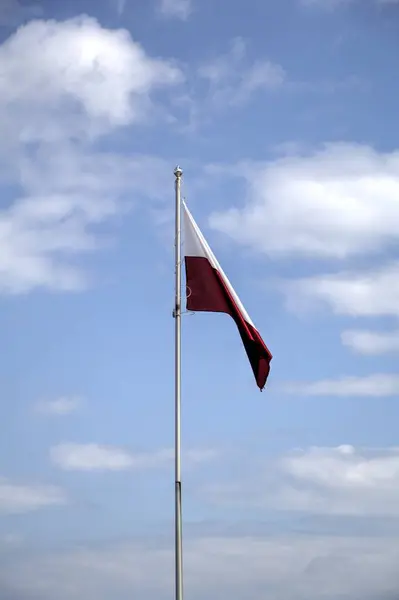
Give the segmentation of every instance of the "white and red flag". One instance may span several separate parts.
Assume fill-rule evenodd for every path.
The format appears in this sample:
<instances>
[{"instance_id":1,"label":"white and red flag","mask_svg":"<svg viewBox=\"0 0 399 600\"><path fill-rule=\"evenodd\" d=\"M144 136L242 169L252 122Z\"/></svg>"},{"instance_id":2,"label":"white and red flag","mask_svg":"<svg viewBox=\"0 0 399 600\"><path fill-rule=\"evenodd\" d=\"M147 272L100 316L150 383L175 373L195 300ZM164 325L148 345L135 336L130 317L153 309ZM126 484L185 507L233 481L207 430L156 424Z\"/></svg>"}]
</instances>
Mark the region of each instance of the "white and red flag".
<instances>
[{"instance_id":1,"label":"white and red flag","mask_svg":"<svg viewBox=\"0 0 399 600\"><path fill-rule=\"evenodd\" d=\"M220 312L230 315L234 320L237 326L258 386L262 390L265 385L270 369L271 354L240 300L222 269L187 207L183 201L184 225L184 252L186 275L187 301L187 309L191 311Z\"/></svg>"}]
</instances>

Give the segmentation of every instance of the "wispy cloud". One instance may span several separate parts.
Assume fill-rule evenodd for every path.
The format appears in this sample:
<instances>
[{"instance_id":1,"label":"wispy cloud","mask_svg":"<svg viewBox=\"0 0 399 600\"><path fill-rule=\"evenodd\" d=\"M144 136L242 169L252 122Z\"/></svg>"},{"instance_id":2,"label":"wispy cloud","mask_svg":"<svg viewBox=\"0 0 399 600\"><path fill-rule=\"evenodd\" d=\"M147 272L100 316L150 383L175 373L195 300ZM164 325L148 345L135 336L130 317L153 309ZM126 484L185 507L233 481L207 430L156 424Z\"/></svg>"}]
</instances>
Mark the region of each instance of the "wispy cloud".
<instances>
[{"instance_id":1,"label":"wispy cloud","mask_svg":"<svg viewBox=\"0 0 399 600\"><path fill-rule=\"evenodd\" d=\"M308 490L302 497L304 501L307 495L310 502L309 510L322 511L323 497L326 504L326 510L337 513L356 514L398 514L399 449L395 448L376 450L356 450L352 445L345 445L335 448L311 448L305 451L299 451L288 457L284 458L281 464L283 471L293 478L296 484L286 490L286 499L288 504L301 503L301 490L297 485L302 484L302 490Z\"/></svg>"},{"instance_id":2,"label":"wispy cloud","mask_svg":"<svg viewBox=\"0 0 399 600\"><path fill-rule=\"evenodd\" d=\"M299 0L300 4L306 7L311 7L327 9L331 9L336 8L340 6L344 6L359 1L357 0ZM382 0L374 0L379 2Z\"/></svg>"},{"instance_id":3,"label":"wispy cloud","mask_svg":"<svg viewBox=\"0 0 399 600\"><path fill-rule=\"evenodd\" d=\"M253 95L260 91L274 89L282 85L286 76L282 67L266 59L249 62L247 58L247 46L244 38L234 38L230 49L226 54L217 57L202 65L199 70L199 76L209 83L209 96L212 102L220 106L224 105L241 105L250 100Z\"/></svg>"},{"instance_id":4,"label":"wispy cloud","mask_svg":"<svg viewBox=\"0 0 399 600\"><path fill-rule=\"evenodd\" d=\"M305 7L311 8L332 9L347 6L354 4L360 4L364 2L364 0L299 0L299 3ZM399 0L370 0L371 4L381 5L398 4Z\"/></svg>"},{"instance_id":5,"label":"wispy cloud","mask_svg":"<svg viewBox=\"0 0 399 600\"><path fill-rule=\"evenodd\" d=\"M13 533L5 533L4 535L0 535L0 550L8 551L12 549L17 549L22 547L24 543L24 536L18 533Z\"/></svg>"},{"instance_id":6,"label":"wispy cloud","mask_svg":"<svg viewBox=\"0 0 399 600\"><path fill-rule=\"evenodd\" d=\"M193 0L159 0L159 10L161 15L168 18L174 18L179 19L183 21L187 20L191 14L193 10Z\"/></svg>"},{"instance_id":7,"label":"wispy cloud","mask_svg":"<svg viewBox=\"0 0 399 600\"><path fill-rule=\"evenodd\" d=\"M381 448L356 448L349 444L343 444L336 447L313 447L300 449L267 459L255 459L252 464L245 463L245 468L235 467L229 470L235 474L233 478L221 477L217 483L207 484L201 491L201 497L205 500L223 506L254 508L266 510L286 511L319 515L347 515L367 517L389 515L393 517L399 517L399 449L395 447ZM246 492L251 489L250 499Z\"/></svg>"},{"instance_id":8,"label":"wispy cloud","mask_svg":"<svg viewBox=\"0 0 399 600\"><path fill-rule=\"evenodd\" d=\"M114 131L119 127L145 121L153 109L152 91L173 86L184 78L181 72L171 61L151 58L124 30L108 30L86 16L62 22L35 20L22 27L0 46L0 64L3 92L0 99L0 116L7 125L0 146L0 166L1 184L5 181L4 204L0 214L0 293L23 293L38 287L59 290L83 289L87 284L87 278L76 265L76 258L99 247L96 226L112 219L127 207L119 201L126 191L144 191L141 170L149 157L112 155L95 151L93 144L99 137ZM17 197L10 197L10 181L22 190ZM140 175L135 180L134 171Z\"/></svg>"},{"instance_id":9,"label":"wispy cloud","mask_svg":"<svg viewBox=\"0 0 399 600\"><path fill-rule=\"evenodd\" d=\"M81 407L82 403L82 398L75 396L64 396L55 399L49 400L42 400L38 402L35 406L35 408L38 413L46 415L63 416L70 414L77 411Z\"/></svg>"},{"instance_id":10,"label":"wispy cloud","mask_svg":"<svg viewBox=\"0 0 399 600\"><path fill-rule=\"evenodd\" d=\"M116 0L116 10L118 15L121 16L123 15L126 5L126 0Z\"/></svg>"},{"instance_id":11,"label":"wispy cloud","mask_svg":"<svg viewBox=\"0 0 399 600\"><path fill-rule=\"evenodd\" d=\"M205 536L185 538L184 554L185 564L185 583L194 598L231 598L235 600L262 598L266 589L273 598L292 600L304 597L308 600L342 598L353 600L360 598L375 599L396 597L394 593L397 589L397 540L365 536L281 535L263 536L228 534L224 533ZM1 566L1 597L27 600L37 595L43 600L63 600L69 597L71 588L76 599L95 598L102 600L112 597L128 598L133 588L139 597L165 600L173 594L173 545L170 540L148 539L144 542L113 543L80 547L65 551L18 558ZM8 594L2 593L5 586Z\"/></svg>"},{"instance_id":12,"label":"wispy cloud","mask_svg":"<svg viewBox=\"0 0 399 600\"><path fill-rule=\"evenodd\" d=\"M258 596L259 590L269 589L275 597L293 598L317 598L323 593L328 599L344 595L348 598L368 597L373 589L377 598L387 581L392 582L397 569L396 552L397 540L388 537L366 536L337 535L274 533L266 538L260 533L241 536L230 531L226 536L219 524L215 535L185 536L186 583L195 595L229 596L242 600ZM361 518L385 516L396 518L399 514L399 448L356 448L348 443L335 447L313 447L288 452L281 456L245 461L242 466L225 469L212 493L201 497L226 509L236 506L265 511L270 516L270 510L287 511L292 520L292 513ZM122 595L134 588L144 595L166 598L172 589L170 565L174 562L170 541L148 540L144 543L142 539L138 542L92 545L61 553L53 549L50 557L38 554L9 561L0 574L0 580L22 600L37 592L43 600L62 600L72 584L76 598L96 597L102 600L113 594ZM46 587L41 584L46 573ZM149 577L153 572L157 573L157 578Z\"/></svg>"},{"instance_id":13,"label":"wispy cloud","mask_svg":"<svg viewBox=\"0 0 399 600\"><path fill-rule=\"evenodd\" d=\"M241 36L233 39L227 51L220 55L213 55L207 60L202 62L196 70L191 70L186 86L174 98L175 107L184 116L182 130L191 132L199 130L204 124L209 123L214 116L227 110L239 110L252 101L256 96L267 92L271 93L282 87L286 80L286 74L283 68L266 57L251 59L246 42Z\"/></svg>"},{"instance_id":14,"label":"wispy cloud","mask_svg":"<svg viewBox=\"0 0 399 600\"><path fill-rule=\"evenodd\" d=\"M4 478L0 478L0 513L7 514L16 514L25 513L41 509L50 506L64 505L67 500L65 493L59 488L51 485L35 484L24 484L16 483Z\"/></svg>"},{"instance_id":15,"label":"wispy cloud","mask_svg":"<svg viewBox=\"0 0 399 600\"><path fill-rule=\"evenodd\" d=\"M320 275L286 282L280 287L286 296L287 307L293 311L313 309L319 305L329 307L336 315L344 315L368 317L377 316L399 316L399 261L394 261L377 268L365 270L342 271L334 274Z\"/></svg>"},{"instance_id":16,"label":"wispy cloud","mask_svg":"<svg viewBox=\"0 0 399 600\"><path fill-rule=\"evenodd\" d=\"M0 7L0 25L3 26L14 27L20 24L25 19L31 19L39 17L43 14L43 8L41 2L30 2L24 3L18 0L1 0Z\"/></svg>"},{"instance_id":17,"label":"wispy cloud","mask_svg":"<svg viewBox=\"0 0 399 600\"><path fill-rule=\"evenodd\" d=\"M50 449L50 457L53 463L64 470L87 471L122 471L132 469L142 469L161 468L170 465L174 457L173 449L162 449L157 451L144 453L133 453L127 450L113 446L107 446L94 443L83 444L73 443L62 443ZM194 465L214 459L218 453L210 449L189 449L185 454L185 459L187 463Z\"/></svg>"},{"instance_id":18,"label":"wispy cloud","mask_svg":"<svg viewBox=\"0 0 399 600\"><path fill-rule=\"evenodd\" d=\"M288 383L284 387L285 393L308 396L341 396L375 397L394 396L399 395L399 375L391 374L373 374L365 376L350 376L333 379L329 379L317 381Z\"/></svg>"},{"instance_id":19,"label":"wispy cloud","mask_svg":"<svg viewBox=\"0 0 399 600\"><path fill-rule=\"evenodd\" d=\"M137 462L132 454L122 449L94 444L86 444L62 443L50 449L50 456L53 463L64 470L97 471L119 471L129 469L135 466L142 466L149 456L139 457ZM157 457L163 464L165 457L163 454ZM151 456L151 460L155 457Z\"/></svg>"},{"instance_id":20,"label":"wispy cloud","mask_svg":"<svg viewBox=\"0 0 399 600\"><path fill-rule=\"evenodd\" d=\"M388 353L399 352L399 330L396 330L388 332L384 332L355 329L342 332L341 337L343 345L360 354L369 355L379 355Z\"/></svg>"}]
</instances>

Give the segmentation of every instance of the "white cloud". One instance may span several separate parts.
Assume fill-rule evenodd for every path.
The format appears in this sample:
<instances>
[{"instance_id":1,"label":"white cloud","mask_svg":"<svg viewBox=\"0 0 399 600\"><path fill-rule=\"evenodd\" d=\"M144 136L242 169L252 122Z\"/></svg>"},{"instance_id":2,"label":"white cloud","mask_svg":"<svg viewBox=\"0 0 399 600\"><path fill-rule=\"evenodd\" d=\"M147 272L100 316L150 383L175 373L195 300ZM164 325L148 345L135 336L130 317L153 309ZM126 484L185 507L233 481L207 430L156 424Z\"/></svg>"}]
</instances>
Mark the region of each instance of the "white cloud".
<instances>
[{"instance_id":1,"label":"white cloud","mask_svg":"<svg viewBox=\"0 0 399 600\"><path fill-rule=\"evenodd\" d=\"M40 413L48 415L64 416L77 411L81 406L83 400L79 397L69 396L65 396L50 400L47 401L43 400L37 403L35 409Z\"/></svg>"},{"instance_id":2,"label":"white cloud","mask_svg":"<svg viewBox=\"0 0 399 600\"><path fill-rule=\"evenodd\" d=\"M284 389L287 393L311 396L346 396L375 397L394 396L399 395L399 375L391 374L374 374L362 377L350 376L333 379L308 382L299 382L286 384Z\"/></svg>"},{"instance_id":3,"label":"white cloud","mask_svg":"<svg viewBox=\"0 0 399 600\"><path fill-rule=\"evenodd\" d=\"M86 444L70 443L62 443L50 449L50 457L53 463L65 470L88 471L121 471L131 469L139 469L160 468L170 465L174 458L174 450L169 448L147 453L133 453L118 447L101 445L93 443ZM194 466L216 458L217 452L211 449L190 449L184 452L185 464Z\"/></svg>"},{"instance_id":4,"label":"white cloud","mask_svg":"<svg viewBox=\"0 0 399 600\"><path fill-rule=\"evenodd\" d=\"M115 155L88 155L77 148L61 148L55 144L52 157L50 147L45 150L44 154L22 160L20 164L20 180L27 194L15 201L11 206L0 211L0 293L15 294L24 293L36 288L55 290L79 290L88 284L87 277L76 264L76 260L80 255L97 250L103 244L96 234L96 226L111 219L131 206L124 204L120 198L128 192L137 199L152 197L162 193L160 184L164 167L161 161L147 157L120 158ZM153 175L146 190L142 172L150 168Z\"/></svg>"},{"instance_id":5,"label":"white cloud","mask_svg":"<svg viewBox=\"0 0 399 600\"><path fill-rule=\"evenodd\" d=\"M211 503L224 507L243 507L247 509L287 511L312 515L331 515L373 517L399 517L399 448L395 447L377 449L369 448L357 449L350 445L343 445L336 447L313 447L294 451L266 460L255 458L241 466L234 464L229 472L235 473L233 479L219 478L217 483L209 483L204 488L199 490L201 497ZM248 497L248 488L251 493Z\"/></svg>"},{"instance_id":6,"label":"white cloud","mask_svg":"<svg viewBox=\"0 0 399 600\"><path fill-rule=\"evenodd\" d=\"M77 268L76 259L83 253L91 252L99 246L96 230L97 225L109 220L127 208L120 198L127 195L140 198L160 195L160 172L164 167L163 161L147 156L126 156L95 152L91 144L100 135L114 131L117 127L143 121L152 109L151 94L153 90L173 85L183 78L181 72L169 61L150 58L125 30L107 30L87 16L65 21L33 21L22 27L0 46L0 117L5 126L0 147L0 182L5 184L2 194L4 201L0 214L0 293L23 293L39 287L55 290L74 290L87 286L87 277ZM10 197L10 183L22 190L17 197ZM145 181L142 172L151 169L153 176Z\"/></svg>"},{"instance_id":7,"label":"white cloud","mask_svg":"<svg viewBox=\"0 0 399 600\"><path fill-rule=\"evenodd\" d=\"M390 332L384 332L365 330L357 330L355 329L342 332L341 337L343 345L348 347L358 353L366 355L377 355L394 352L399 352L399 330L395 330Z\"/></svg>"},{"instance_id":8,"label":"white cloud","mask_svg":"<svg viewBox=\"0 0 399 600\"><path fill-rule=\"evenodd\" d=\"M213 103L221 107L228 105L240 105L250 100L253 94L263 90L274 89L282 85L285 79L285 73L282 67L267 60L259 60L251 64L246 60L247 50L245 41L241 38L235 38L232 43L231 48L227 53L214 59L203 65L199 70L199 76L209 83L209 95Z\"/></svg>"},{"instance_id":9,"label":"white cloud","mask_svg":"<svg viewBox=\"0 0 399 600\"><path fill-rule=\"evenodd\" d=\"M195 448L191 449L183 449L184 459L184 464L190 466L205 463L216 460L220 457L221 453L220 451L215 449L209 448ZM172 453L173 457L175 455Z\"/></svg>"},{"instance_id":10,"label":"white cloud","mask_svg":"<svg viewBox=\"0 0 399 600\"><path fill-rule=\"evenodd\" d=\"M281 465L283 473L287 474L292 478L290 484L281 490L279 501L287 508L342 514L367 515L399 515L399 449L395 448L377 451L358 451L349 444L335 448L311 448L305 451L300 451L282 460Z\"/></svg>"},{"instance_id":11,"label":"white cloud","mask_svg":"<svg viewBox=\"0 0 399 600\"><path fill-rule=\"evenodd\" d=\"M244 206L213 214L210 220L212 226L230 236L238 242L266 255L277 256L287 255L342 259L353 256L378 252L390 245L397 243L397 223L399 219L399 152L381 153L367 146L338 143L326 145L324 149L312 154L289 156L258 165L244 164L227 173L246 177L248 184L248 200Z\"/></svg>"},{"instance_id":12,"label":"white cloud","mask_svg":"<svg viewBox=\"0 0 399 600\"><path fill-rule=\"evenodd\" d=\"M311 7L324 8L330 9L335 8L339 6L347 5L357 1L358 0L300 0L301 4L307 7ZM378 0L376 1L382 1Z\"/></svg>"},{"instance_id":13,"label":"white cloud","mask_svg":"<svg viewBox=\"0 0 399 600\"><path fill-rule=\"evenodd\" d=\"M313 308L315 304L327 305L335 314L366 317L370 316L399 316L399 262L395 261L372 270L362 271L349 271L300 279L285 283L282 288L286 295L287 307L295 311L296 310Z\"/></svg>"},{"instance_id":14,"label":"white cloud","mask_svg":"<svg viewBox=\"0 0 399 600\"><path fill-rule=\"evenodd\" d=\"M138 43L134 42L126 30L108 30L100 26L96 20L88 17L81 17L62 22L36 20L22 27L0 46L1 95L0 111L14 121L18 117L24 139L42 139L44 134L53 135L50 127L55 128L57 118L68 109L81 125L83 119L93 119L100 128L127 124L142 118L150 100L150 92L156 88L177 84L182 78L182 74L174 65L165 60L150 58ZM84 125L90 129L94 125L86 121ZM32 116L36 116L36 122L31 122Z\"/></svg>"},{"instance_id":15,"label":"white cloud","mask_svg":"<svg viewBox=\"0 0 399 600\"><path fill-rule=\"evenodd\" d=\"M254 599L266 590L276 598L325 598L331 600L336 597L381 597L387 589L394 589L397 566L397 539L392 537L342 536L267 534L229 535L225 538L219 529L219 535L195 537L186 534L184 549L186 590L190 597L229 597L235 600ZM218 477L218 497L208 498L226 508L232 505L243 507L247 510L276 510L322 515L397 518L399 514L399 448L371 449L357 449L349 444L331 448L313 447L288 453L282 457L260 462L252 457L239 468L225 469L224 474L233 473L233 485L223 487L223 478ZM59 552L52 550L51 554L12 558L1 572L0 579L21 600L36 594L44 600L78 600L95 597L100 600L116 596L123 597L133 589L142 597L158 599L167 598L173 591L173 542L142 540L138 543L80 546L78 550ZM6 597L0 587L0 596ZM156 571L158 577L149 576Z\"/></svg>"},{"instance_id":16,"label":"white cloud","mask_svg":"<svg viewBox=\"0 0 399 600\"><path fill-rule=\"evenodd\" d=\"M216 536L185 538L184 551L184 582L187 595L195 600L206 597L240 600L254 600L268 596L281 600L307 600L343 598L350 600L362 597L371 600L375 598L394 597L397 590L397 540L372 537L312 536L302 534L279 536ZM165 600L173 595L173 542L146 541L142 543L108 544L101 547L82 547L62 553L56 552L14 559L1 567L1 581L9 595L1 593L2 598L16 598L26 600L36 595L43 600L82 600L89 598L105 600L111 597L128 598L133 589L136 596L152 600Z\"/></svg>"},{"instance_id":17,"label":"white cloud","mask_svg":"<svg viewBox=\"0 0 399 600\"><path fill-rule=\"evenodd\" d=\"M59 488L54 486L37 484L30 485L14 483L4 478L0 478L0 514L17 514L30 512L50 506L62 505L66 503L66 497L63 491Z\"/></svg>"},{"instance_id":18,"label":"white cloud","mask_svg":"<svg viewBox=\"0 0 399 600\"><path fill-rule=\"evenodd\" d=\"M300 3L304 6L308 7L325 8L330 9L337 8L341 6L347 6L351 4L362 4L365 0L300 0ZM399 0L371 0L371 2L377 5L394 4L398 4Z\"/></svg>"},{"instance_id":19,"label":"white cloud","mask_svg":"<svg viewBox=\"0 0 399 600\"><path fill-rule=\"evenodd\" d=\"M301 4L306 7L314 7L326 9L331 9L343 6L354 4L360 4L364 2L364 0L300 0ZM395 4L399 2L399 0L371 0L371 2L377 4L375 5Z\"/></svg>"},{"instance_id":20,"label":"white cloud","mask_svg":"<svg viewBox=\"0 0 399 600\"><path fill-rule=\"evenodd\" d=\"M134 463L134 457L128 452L122 449L118 448L103 446L96 444L85 444L63 443L50 449L50 455L52 462L63 469L68 470L80 470L84 471L101 470L119 471L128 469L133 467Z\"/></svg>"},{"instance_id":21,"label":"white cloud","mask_svg":"<svg viewBox=\"0 0 399 600\"><path fill-rule=\"evenodd\" d=\"M188 19L192 12L193 8L193 4L192 0L160 0L159 9L161 14L166 17L171 18L176 18L184 21Z\"/></svg>"}]
</instances>

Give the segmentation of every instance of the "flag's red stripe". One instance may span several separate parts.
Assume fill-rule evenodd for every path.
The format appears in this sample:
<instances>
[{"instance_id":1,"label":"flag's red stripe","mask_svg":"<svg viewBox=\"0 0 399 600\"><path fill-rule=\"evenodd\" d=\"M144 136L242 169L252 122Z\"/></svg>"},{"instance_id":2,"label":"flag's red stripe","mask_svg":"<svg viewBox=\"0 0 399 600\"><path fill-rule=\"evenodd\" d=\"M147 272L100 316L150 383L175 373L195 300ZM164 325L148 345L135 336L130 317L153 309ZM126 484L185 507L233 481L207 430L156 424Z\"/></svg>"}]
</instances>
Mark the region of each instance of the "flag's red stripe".
<instances>
[{"instance_id":1,"label":"flag's red stripe","mask_svg":"<svg viewBox=\"0 0 399 600\"><path fill-rule=\"evenodd\" d=\"M235 321L248 356L257 384L261 390L264 387L269 373L272 356L262 339L258 331L244 319L242 314L218 270L212 266L206 257L185 256L187 296L187 309L192 311L221 312L229 314Z\"/></svg>"}]
</instances>

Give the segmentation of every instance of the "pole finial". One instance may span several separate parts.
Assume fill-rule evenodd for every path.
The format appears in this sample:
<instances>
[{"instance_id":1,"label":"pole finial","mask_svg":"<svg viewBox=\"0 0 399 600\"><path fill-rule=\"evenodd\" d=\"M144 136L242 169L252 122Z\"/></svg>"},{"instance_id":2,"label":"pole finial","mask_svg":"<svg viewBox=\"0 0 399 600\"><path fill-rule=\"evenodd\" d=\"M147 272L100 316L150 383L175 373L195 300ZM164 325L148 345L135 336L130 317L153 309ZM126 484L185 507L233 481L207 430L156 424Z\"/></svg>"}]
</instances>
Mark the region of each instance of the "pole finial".
<instances>
[{"instance_id":1,"label":"pole finial","mask_svg":"<svg viewBox=\"0 0 399 600\"><path fill-rule=\"evenodd\" d=\"M177 179L178 179L182 177L183 173L182 169L178 166L177 165L174 171L174 174Z\"/></svg>"}]
</instances>

